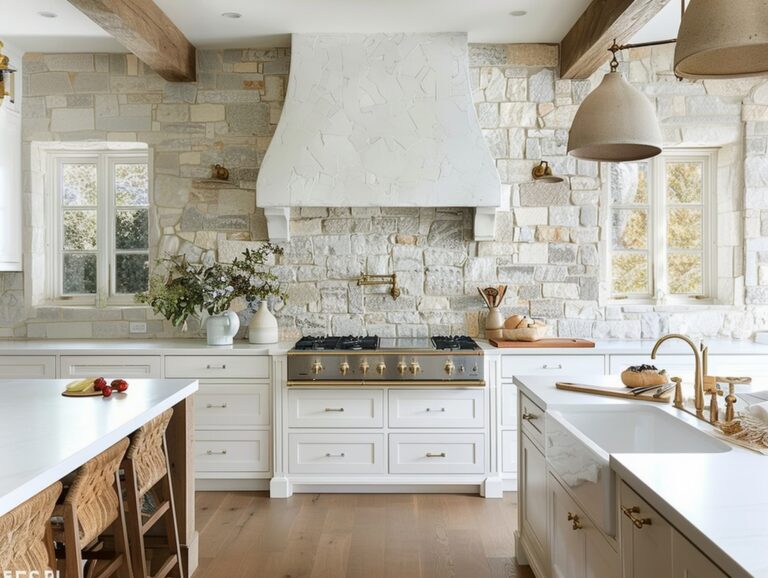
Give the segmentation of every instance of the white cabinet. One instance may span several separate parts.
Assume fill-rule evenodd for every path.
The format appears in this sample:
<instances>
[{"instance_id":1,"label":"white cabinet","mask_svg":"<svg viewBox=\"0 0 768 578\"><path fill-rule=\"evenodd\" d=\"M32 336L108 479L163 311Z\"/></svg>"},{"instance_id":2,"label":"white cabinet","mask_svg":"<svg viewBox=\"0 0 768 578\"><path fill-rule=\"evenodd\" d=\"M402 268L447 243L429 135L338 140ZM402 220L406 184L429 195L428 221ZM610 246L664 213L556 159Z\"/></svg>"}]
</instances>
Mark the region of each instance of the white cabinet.
<instances>
[{"instance_id":1,"label":"white cabinet","mask_svg":"<svg viewBox=\"0 0 768 578\"><path fill-rule=\"evenodd\" d=\"M267 379L269 375L269 356L217 355L193 356L179 355L165 357L165 378L224 379Z\"/></svg>"},{"instance_id":2,"label":"white cabinet","mask_svg":"<svg viewBox=\"0 0 768 578\"><path fill-rule=\"evenodd\" d=\"M544 569L547 568L549 547L547 516L547 468L543 452L523 433L520 437L518 507L520 539L524 546L531 566L540 577L550 574Z\"/></svg>"},{"instance_id":3,"label":"white cabinet","mask_svg":"<svg viewBox=\"0 0 768 578\"><path fill-rule=\"evenodd\" d=\"M195 398L195 422L197 428L214 427L218 429L240 429L253 426L269 426L271 413L270 392L270 386L266 384L233 383L226 381L204 381L200 386Z\"/></svg>"},{"instance_id":4,"label":"white cabinet","mask_svg":"<svg viewBox=\"0 0 768 578\"><path fill-rule=\"evenodd\" d=\"M551 564L552 576L558 578L615 578L621 575L620 570L619 555L590 519L577 505L555 477L550 475L549 484L551 539Z\"/></svg>"},{"instance_id":5,"label":"white cabinet","mask_svg":"<svg viewBox=\"0 0 768 578\"><path fill-rule=\"evenodd\" d=\"M380 434L357 434L353 435L329 433L292 433L288 435L289 473L332 474L336 473L355 474L365 474L386 473L384 453L384 436Z\"/></svg>"},{"instance_id":6,"label":"white cabinet","mask_svg":"<svg viewBox=\"0 0 768 578\"><path fill-rule=\"evenodd\" d=\"M30 378L47 379L56 377L56 360L55 356L4 356L0 357L0 378L14 378L25 379Z\"/></svg>"},{"instance_id":7,"label":"white cabinet","mask_svg":"<svg viewBox=\"0 0 768 578\"><path fill-rule=\"evenodd\" d=\"M426 434L418 433L416 434L389 434L389 473L426 474L462 474L481 473L485 471L484 452L484 434L440 434L434 433Z\"/></svg>"},{"instance_id":8,"label":"white cabinet","mask_svg":"<svg viewBox=\"0 0 768 578\"><path fill-rule=\"evenodd\" d=\"M429 390L412 389L406 390L389 389L389 427L394 428L483 428L485 421L484 391L475 389Z\"/></svg>"},{"instance_id":9,"label":"white cabinet","mask_svg":"<svg viewBox=\"0 0 768 578\"><path fill-rule=\"evenodd\" d=\"M131 379L130 378L140 379L161 378L161 356L136 356L132 355L104 356L97 355L79 356L66 355L60 357L60 378L79 378L103 376L109 380L117 378Z\"/></svg>"},{"instance_id":10,"label":"white cabinet","mask_svg":"<svg viewBox=\"0 0 768 578\"><path fill-rule=\"evenodd\" d=\"M315 389L310 390L290 389L287 393L287 426L293 428L379 428L383 426L383 390Z\"/></svg>"},{"instance_id":11,"label":"white cabinet","mask_svg":"<svg viewBox=\"0 0 768 578\"><path fill-rule=\"evenodd\" d=\"M547 355L539 354L537 355L507 355L502 358L502 378L510 378L525 375L550 375L554 376L569 375L569 376L591 374L602 375L605 370L605 361L603 355L577 354Z\"/></svg>"},{"instance_id":12,"label":"white cabinet","mask_svg":"<svg viewBox=\"0 0 768 578\"><path fill-rule=\"evenodd\" d=\"M675 530L672 535L672 551L673 555L672 574L673 578L727 578L727 574L723 572L679 532Z\"/></svg>"},{"instance_id":13,"label":"white cabinet","mask_svg":"<svg viewBox=\"0 0 768 578\"><path fill-rule=\"evenodd\" d=\"M268 431L210 431L202 430L195 433L195 468L199 477L209 477L205 473L217 477L232 473L241 475L245 472L254 473L265 473L270 471L271 467L270 435Z\"/></svg>"}]
</instances>

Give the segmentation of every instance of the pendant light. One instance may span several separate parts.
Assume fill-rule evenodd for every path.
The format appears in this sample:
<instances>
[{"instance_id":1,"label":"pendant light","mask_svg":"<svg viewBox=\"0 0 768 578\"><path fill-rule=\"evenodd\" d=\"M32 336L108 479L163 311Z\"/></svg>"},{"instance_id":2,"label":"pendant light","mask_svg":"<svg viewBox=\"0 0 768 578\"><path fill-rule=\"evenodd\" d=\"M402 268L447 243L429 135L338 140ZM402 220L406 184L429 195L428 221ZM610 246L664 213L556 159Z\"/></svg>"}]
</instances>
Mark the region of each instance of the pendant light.
<instances>
[{"instance_id":1,"label":"pendant light","mask_svg":"<svg viewBox=\"0 0 768 578\"><path fill-rule=\"evenodd\" d=\"M622 49L615 41L610 49L613 55L610 65L611 71L605 75L600 85L584 99L576 114L569 134L568 153L579 159L608 162L621 162L641 160L653 157L662 152L662 139L659 124L652 104L648 98L625 80L618 70L618 61L615 54Z\"/></svg>"},{"instance_id":2,"label":"pendant light","mask_svg":"<svg viewBox=\"0 0 768 578\"><path fill-rule=\"evenodd\" d=\"M674 60L674 73L680 77L695 79L747 77L768 74L768 0L691 0L683 16L678 34Z\"/></svg>"}]
</instances>

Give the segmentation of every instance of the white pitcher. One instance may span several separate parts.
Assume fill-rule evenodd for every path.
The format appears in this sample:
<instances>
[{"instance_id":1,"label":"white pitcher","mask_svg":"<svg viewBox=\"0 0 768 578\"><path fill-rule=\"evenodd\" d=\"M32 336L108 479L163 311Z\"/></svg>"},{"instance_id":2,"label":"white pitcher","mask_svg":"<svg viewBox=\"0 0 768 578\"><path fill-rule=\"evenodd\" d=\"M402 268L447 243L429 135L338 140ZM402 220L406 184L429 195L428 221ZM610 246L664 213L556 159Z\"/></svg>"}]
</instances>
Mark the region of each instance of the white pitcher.
<instances>
[{"instance_id":1,"label":"white pitcher","mask_svg":"<svg viewBox=\"0 0 768 578\"><path fill-rule=\"evenodd\" d=\"M238 316L234 312L228 311L221 314L208 317L206 321L207 344L215 346L232 345L233 339L240 327L240 321Z\"/></svg>"}]
</instances>

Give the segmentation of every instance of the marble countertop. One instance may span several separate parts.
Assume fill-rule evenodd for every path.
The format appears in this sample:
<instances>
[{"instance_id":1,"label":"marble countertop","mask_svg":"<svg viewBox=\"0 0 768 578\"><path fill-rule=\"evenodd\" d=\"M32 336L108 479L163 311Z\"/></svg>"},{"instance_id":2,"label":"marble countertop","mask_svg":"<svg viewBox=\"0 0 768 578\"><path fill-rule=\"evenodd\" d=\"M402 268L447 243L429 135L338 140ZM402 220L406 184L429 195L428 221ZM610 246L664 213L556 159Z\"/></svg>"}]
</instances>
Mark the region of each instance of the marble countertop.
<instances>
[{"instance_id":1,"label":"marble countertop","mask_svg":"<svg viewBox=\"0 0 768 578\"><path fill-rule=\"evenodd\" d=\"M731 451L711 454L611 454L610 467L673 525L732 577L768 577L768 457L733 445ZM519 388L544 409L577 404L646 404L650 403L558 390L555 386L557 379L550 377L519 376L514 379ZM654 407L659 407L704 431L712 431L711 426L669 406L653 403ZM603 384L619 382L617 376L593 375L559 379L584 383ZM752 387L753 391L768 390L768 382L757 382Z\"/></svg>"},{"instance_id":2,"label":"marble countertop","mask_svg":"<svg viewBox=\"0 0 768 578\"><path fill-rule=\"evenodd\" d=\"M130 339L112 340L108 339L98 340L74 339L70 340L0 340L0 355L42 355L49 354L110 355L152 355L175 354L208 355L212 354L235 355L283 355L293 347L294 341L263 345L252 345L245 341L237 341L233 346L208 346L203 339L170 339L138 340ZM519 355L649 355L655 340L616 340L596 341L595 348L497 348L484 340L477 340L485 354L506 356ZM705 339L711 355L768 355L768 345L747 341L719 339ZM661 346L660 354L690 354L690 348L680 341L670 341Z\"/></svg>"},{"instance_id":3,"label":"marble countertop","mask_svg":"<svg viewBox=\"0 0 768 578\"><path fill-rule=\"evenodd\" d=\"M61 395L70 380L25 380L1 379L0 391L3 401L0 407L0 516L6 513L74 470L160 414L196 392L198 388L197 380L179 379L147 380L131 379L128 392L110 397L67 398Z\"/></svg>"}]
</instances>

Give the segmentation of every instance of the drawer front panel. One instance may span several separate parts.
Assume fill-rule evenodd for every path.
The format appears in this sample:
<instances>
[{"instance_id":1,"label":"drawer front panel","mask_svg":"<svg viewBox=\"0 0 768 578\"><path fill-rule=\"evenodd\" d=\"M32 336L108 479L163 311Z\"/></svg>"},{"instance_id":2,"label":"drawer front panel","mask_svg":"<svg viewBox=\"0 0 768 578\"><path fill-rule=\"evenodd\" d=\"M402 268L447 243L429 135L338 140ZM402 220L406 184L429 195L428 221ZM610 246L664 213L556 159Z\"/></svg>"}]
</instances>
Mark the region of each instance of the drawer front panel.
<instances>
[{"instance_id":1,"label":"drawer front panel","mask_svg":"<svg viewBox=\"0 0 768 578\"><path fill-rule=\"evenodd\" d=\"M484 434L389 434L390 473L413 474L467 474L484 472Z\"/></svg>"},{"instance_id":2,"label":"drawer front panel","mask_svg":"<svg viewBox=\"0 0 768 578\"><path fill-rule=\"evenodd\" d=\"M54 356L15 356L0 357L0 378L56 378L56 361Z\"/></svg>"},{"instance_id":3,"label":"drawer front panel","mask_svg":"<svg viewBox=\"0 0 768 578\"><path fill-rule=\"evenodd\" d=\"M269 358L264 356L205 355L207 356L165 356L165 377L170 378L214 379L221 378L264 379L269 378Z\"/></svg>"},{"instance_id":4,"label":"drawer front panel","mask_svg":"<svg viewBox=\"0 0 768 578\"><path fill-rule=\"evenodd\" d=\"M206 382L200 385L195 402L195 418L197 427L224 426L264 426L269 425L271 412L270 399L270 386L266 384L239 384Z\"/></svg>"},{"instance_id":5,"label":"drawer front panel","mask_svg":"<svg viewBox=\"0 0 768 578\"><path fill-rule=\"evenodd\" d=\"M482 428L484 424L484 391L459 389L455 390L432 391L428 390L393 390L389 390L389 426L393 428L450 428L454 427L465 428Z\"/></svg>"},{"instance_id":6,"label":"drawer front panel","mask_svg":"<svg viewBox=\"0 0 768 578\"><path fill-rule=\"evenodd\" d=\"M327 427L331 428L368 427L383 427L383 390L377 390L304 390L290 389L288 393L288 408L287 423L289 427Z\"/></svg>"},{"instance_id":7,"label":"drawer front panel","mask_svg":"<svg viewBox=\"0 0 768 578\"><path fill-rule=\"evenodd\" d=\"M318 474L337 473L362 474L385 473L384 442L383 434L312 434L294 433L289 435L289 472L294 473L309 473Z\"/></svg>"},{"instance_id":8,"label":"drawer front panel","mask_svg":"<svg viewBox=\"0 0 768 578\"><path fill-rule=\"evenodd\" d=\"M517 430L506 430L501 432L502 452L502 472L507 473L516 473L518 469L518 450L517 446L518 434Z\"/></svg>"},{"instance_id":9,"label":"drawer front panel","mask_svg":"<svg viewBox=\"0 0 768 578\"><path fill-rule=\"evenodd\" d=\"M195 435L195 466L197 472L270 472L270 436L268 431L197 431Z\"/></svg>"},{"instance_id":10,"label":"drawer front panel","mask_svg":"<svg viewBox=\"0 0 768 578\"><path fill-rule=\"evenodd\" d=\"M161 358L157 356L62 356L60 360L61 378L81 378L102 376L109 379L120 378L134 378L145 379L161 377Z\"/></svg>"},{"instance_id":11,"label":"drawer front panel","mask_svg":"<svg viewBox=\"0 0 768 578\"><path fill-rule=\"evenodd\" d=\"M538 446L543 448L544 438L544 411L524 394L520 393L519 408L519 421L521 428Z\"/></svg>"},{"instance_id":12,"label":"drawer front panel","mask_svg":"<svg viewBox=\"0 0 768 578\"><path fill-rule=\"evenodd\" d=\"M502 357L502 377L507 378L522 375L574 375L595 374L602 375L605 369L604 356L584 354L586 355L507 355Z\"/></svg>"},{"instance_id":13,"label":"drawer front panel","mask_svg":"<svg viewBox=\"0 0 768 578\"><path fill-rule=\"evenodd\" d=\"M505 383L501 385L501 426L507 428L517 428L518 420L517 398L518 396L517 386L510 383Z\"/></svg>"}]
</instances>

